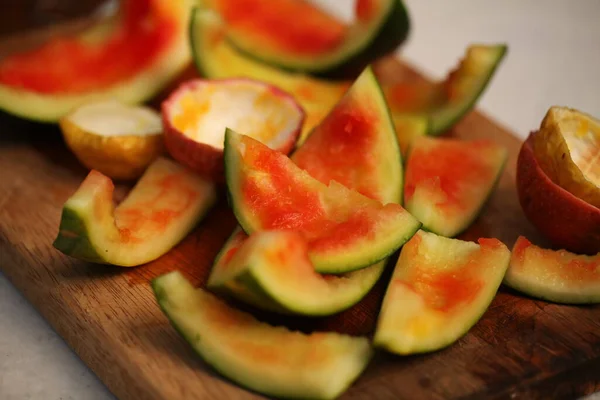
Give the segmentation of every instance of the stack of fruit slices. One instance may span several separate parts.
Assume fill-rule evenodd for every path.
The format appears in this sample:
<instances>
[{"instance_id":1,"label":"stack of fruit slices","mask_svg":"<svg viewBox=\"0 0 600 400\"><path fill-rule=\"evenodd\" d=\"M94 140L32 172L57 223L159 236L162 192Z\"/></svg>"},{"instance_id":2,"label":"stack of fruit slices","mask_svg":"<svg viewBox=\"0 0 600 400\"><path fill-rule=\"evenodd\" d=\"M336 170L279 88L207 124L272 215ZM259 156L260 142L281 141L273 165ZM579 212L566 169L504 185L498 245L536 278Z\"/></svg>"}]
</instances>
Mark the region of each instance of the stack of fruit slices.
<instances>
[{"instance_id":1,"label":"stack of fruit slices","mask_svg":"<svg viewBox=\"0 0 600 400\"><path fill-rule=\"evenodd\" d=\"M290 157L252 137L225 128L223 159L230 204L240 224L216 259L207 287L215 292L272 312L310 316L334 315L359 303L380 278L390 256L407 242L403 255L426 238L430 249L444 255L457 253L450 266L442 257L427 270L419 269L407 278L420 290L424 278L431 278L434 285L420 294L431 312L421 324L454 321L453 334L440 339L434 329L423 334L424 349L431 351L451 343L465 333L489 305L506 269L506 249L500 243L476 245L419 231L423 223L401 206L405 186L402 156L385 96L371 68L366 68L309 137ZM368 339L330 332L307 335L266 325L214 298L203 289L194 290L179 273L171 273L152 282L158 302L176 327L205 359L230 379L258 391L277 396L336 397L365 369L373 352ZM109 179L93 172L65 206L60 234L54 245L67 254L87 260L129 266L156 258L185 235L214 201L214 186L198 176L194 183L169 185L173 178L155 178L155 166L164 162L161 158L150 167L127 199L113 213ZM406 293L398 295L395 272L380 314L374 345L400 353L423 351L423 347L404 349L401 339L414 330L414 324L399 323L396 302L414 301ZM472 220L493 187L503 163L491 162L485 174L460 174L460 186L480 188L478 196L452 210L454 215L463 212L465 226ZM186 113L182 104L198 93L192 87L216 93L227 93L226 87L239 93L240 86L234 81L208 83L200 81L183 85L163 106L163 116L168 123ZM443 152L458 151L458 159L466 154L480 162L489 156L477 143L455 142ZM253 352L233 351L257 346L281 359L281 364L255 369ZM196 212L194 219L183 215L179 205L191 206L181 195L192 193L193 187L205 187L204 196L194 196ZM286 96L278 92L268 92L290 111L288 120L303 118ZM409 187L430 186L431 175L414 174ZM454 294L447 290L460 286L464 279L468 289L477 288L473 296ZM293 357L283 356L284 349L272 345L276 340L294 343ZM162 248L152 237L140 237L140 232L163 232ZM245 330L228 330L223 321L244 321ZM447 267L464 273L456 282L447 280ZM326 361L311 361L314 350L330 353ZM129 216L129 204L153 214ZM285 132L298 133L298 123L289 123ZM443 175L444 165L441 159L437 179L453 179ZM401 272L407 256L402 256L396 269ZM255 88L265 89L257 82L244 82ZM183 228L176 228L179 220L191 223ZM432 139L440 147L449 139ZM126 258L133 254L143 254L146 258ZM482 271L467 266L484 264ZM291 377L300 374L305 378L294 381ZM228 340L212 340L227 334ZM105 209L101 217L95 210ZM162 222L167 215L171 224ZM193 177L188 169L180 170ZM446 302L460 305L449 307Z\"/></svg>"},{"instance_id":2,"label":"stack of fruit slices","mask_svg":"<svg viewBox=\"0 0 600 400\"><path fill-rule=\"evenodd\" d=\"M280 397L333 398L342 393L368 365L374 347L400 354L434 351L454 343L474 325L488 307L502 281L530 295L558 302L597 302L597 257L541 249L521 237L511 252L496 239L480 238L476 244L455 238L477 219L503 172L507 151L492 141L439 138L473 109L507 51L504 45L473 45L446 79L434 84L418 81L380 83L372 66L405 41L410 26L407 12L400 0L357 0L355 23L347 26L302 1L278 1L276 9L302 16L282 26L265 0L207 0L196 10L187 1L125 0L118 16L76 37L56 40L38 49L4 59L0 64L0 108L26 118L61 123L68 145L91 172L74 195L65 203L55 247L64 253L87 261L131 267L141 265L164 255L198 224L217 200L218 184L226 183L231 206L239 224L215 260L207 288L194 288L176 271L151 282L158 302L175 327L210 364L234 381L259 392ZM333 318L359 306L379 281L388 286L380 310L367 310L378 316L372 339L333 332L301 333L267 324L231 306L237 302L277 314ZM183 83L162 105L162 133L156 112L138 106L173 81L191 56L203 78ZM596 217L594 168L585 165L574 178L583 198L594 206L577 215ZM112 204L113 179L138 179L137 183L119 207ZM547 117L541 128L568 127L569 118L558 112ZM399 251L390 281L380 279ZM552 180L563 175L551 175L552 160L542 165ZM120 65L105 61L116 53L122 55ZM525 146L520 159L531 160L530 145ZM520 168L522 177L542 169ZM174 160L163 157L162 140ZM120 120L107 128L107 117Z\"/></svg>"},{"instance_id":3,"label":"stack of fruit slices","mask_svg":"<svg viewBox=\"0 0 600 400\"><path fill-rule=\"evenodd\" d=\"M400 354L435 350L453 343L475 323L489 305L502 281L510 256L508 249L496 239L483 239L477 244L443 237L420 230L422 223L402 207L403 162L392 120L382 91L371 69L367 67L333 109L313 131L304 144L289 157L247 136L228 130L225 139L224 159L230 203L240 224L217 256L207 285L210 290L254 307L276 313L309 316L333 315L358 303L380 278L388 257L405 243L381 310L373 345ZM158 301L170 320L203 358L229 378L249 388L273 396L330 398L341 394L368 364L372 354L371 345L367 337L318 332L306 335L265 324L219 302L220 313L246 321L238 334L206 318L207 294L204 289L193 290L178 272L155 279L153 285ZM481 195L466 205L466 225L480 208L495 184L502 163L492 162ZM251 354L230 347L228 338L249 348L259 348L282 361L275 373L271 364L257 367ZM326 369L321 365L312 366L311 353L321 348L336 368ZM488 154L466 141L462 151L485 160ZM460 176L462 185L481 185L481 180ZM225 335L227 341L213 341L214 336ZM438 327L449 324L453 327L446 333ZM341 344L355 341L353 350ZM401 281L414 290L401 290ZM302 376L292 383L289 375ZM293 361L289 356L288 346L292 346ZM287 343L284 348L270 343ZM408 304L415 308L406 314ZM185 289L187 296L178 296Z\"/></svg>"}]
</instances>

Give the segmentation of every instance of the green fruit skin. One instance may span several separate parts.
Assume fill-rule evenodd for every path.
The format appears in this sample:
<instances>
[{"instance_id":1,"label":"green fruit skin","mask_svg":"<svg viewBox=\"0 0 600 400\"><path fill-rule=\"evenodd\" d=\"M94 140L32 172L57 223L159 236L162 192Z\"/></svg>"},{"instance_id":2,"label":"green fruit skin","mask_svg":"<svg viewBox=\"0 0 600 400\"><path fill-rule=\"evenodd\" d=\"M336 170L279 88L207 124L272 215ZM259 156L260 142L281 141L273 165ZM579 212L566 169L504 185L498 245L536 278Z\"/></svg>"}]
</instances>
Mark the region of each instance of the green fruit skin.
<instances>
[{"instance_id":1,"label":"green fruit skin","mask_svg":"<svg viewBox=\"0 0 600 400\"><path fill-rule=\"evenodd\" d=\"M236 42L235 39L230 38L229 42L241 53L260 62L291 72L306 73L319 78L335 80L342 79L354 79L368 65L398 48L408 37L411 27L410 17L402 0L391 0L392 4L385 19L379 27L378 31L370 41L366 42L362 48L358 48L356 53L342 54L332 60L321 60L317 57L312 58L310 63L296 62L292 59L286 59L284 54L280 57L276 56L266 56L255 53Z\"/></svg>"},{"instance_id":2,"label":"green fruit skin","mask_svg":"<svg viewBox=\"0 0 600 400\"><path fill-rule=\"evenodd\" d=\"M464 118L466 114L474 108L477 102L489 85L497 69L507 53L508 49L508 45L497 45L490 47L491 57L491 61L486 69L482 70L479 76L479 82L473 89L470 94L457 104L443 106L435 110L430 113L429 135L437 136L446 132Z\"/></svg>"},{"instance_id":3,"label":"green fruit skin","mask_svg":"<svg viewBox=\"0 0 600 400\"><path fill-rule=\"evenodd\" d=\"M62 212L59 229L59 233L53 242L53 246L63 253L84 261L102 264L106 264L106 262L89 240L87 221L81 218L77 210L71 208L65 205Z\"/></svg>"},{"instance_id":4,"label":"green fruit skin","mask_svg":"<svg viewBox=\"0 0 600 400\"><path fill-rule=\"evenodd\" d=\"M236 371L229 368L221 361L217 359L218 355L205 349L203 343L203 337L201 333L186 329L177 322L175 315L178 310L172 310L169 306L169 299L170 289L164 286L163 281L170 275L179 275L179 272L172 272L151 280L151 287L159 307L177 333L192 347L196 354L223 376L233 381L248 390L282 399L304 399L327 400L337 398L345 391L368 365L374 354L366 338L355 338L356 344L361 346L360 352L362 356L360 360L353 360L357 363L354 373L346 374L341 382L337 383L335 389L319 387L304 387L305 392L287 389L273 390L270 382L251 381L240 378ZM274 343L274 346L281 346L283 352L286 343L278 344ZM327 333L331 335L339 335L334 333ZM332 380L338 378L332 376Z\"/></svg>"}]
</instances>

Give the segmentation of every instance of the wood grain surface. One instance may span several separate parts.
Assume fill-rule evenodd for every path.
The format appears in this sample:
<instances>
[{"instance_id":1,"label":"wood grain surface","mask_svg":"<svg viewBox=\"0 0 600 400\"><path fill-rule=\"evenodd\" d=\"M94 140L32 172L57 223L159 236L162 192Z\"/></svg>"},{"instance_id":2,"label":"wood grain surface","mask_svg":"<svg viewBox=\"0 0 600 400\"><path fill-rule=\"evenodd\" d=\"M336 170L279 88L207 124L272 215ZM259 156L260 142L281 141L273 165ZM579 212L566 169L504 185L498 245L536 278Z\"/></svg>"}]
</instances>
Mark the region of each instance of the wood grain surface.
<instances>
[{"instance_id":1,"label":"wood grain surface","mask_svg":"<svg viewBox=\"0 0 600 400\"><path fill-rule=\"evenodd\" d=\"M154 277L171 270L180 269L198 285L204 283L215 255L237 222L223 200L198 227L172 251L154 262L137 268L125 269L81 262L62 255L50 245L58 231L61 206L79 185L87 173L67 150L56 126L36 124L0 114L0 269L40 312L81 358L119 399L244 399L261 397L236 386L216 374L201 361L171 327L157 306L148 283ZM401 357L380 353L365 372L342 398L350 399L569 399L600 389L600 309L596 307L561 306L527 298L502 287L486 314L469 333L449 348L427 355ZM518 235L525 235L539 244L544 244L522 214L515 191L515 163L521 141L480 112L472 112L448 134L460 138L493 138L508 148L510 156L500 183L476 223L460 237L468 240L496 236L511 248ZM363 304L348 315L309 321L300 319L282 321L300 329L333 329L354 333L371 333L376 312L361 312L378 309L388 273ZM412 69L389 59L377 67L382 79L422 79ZM128 187L119 187L122 197Z\"/></svg>"}]
</instances>

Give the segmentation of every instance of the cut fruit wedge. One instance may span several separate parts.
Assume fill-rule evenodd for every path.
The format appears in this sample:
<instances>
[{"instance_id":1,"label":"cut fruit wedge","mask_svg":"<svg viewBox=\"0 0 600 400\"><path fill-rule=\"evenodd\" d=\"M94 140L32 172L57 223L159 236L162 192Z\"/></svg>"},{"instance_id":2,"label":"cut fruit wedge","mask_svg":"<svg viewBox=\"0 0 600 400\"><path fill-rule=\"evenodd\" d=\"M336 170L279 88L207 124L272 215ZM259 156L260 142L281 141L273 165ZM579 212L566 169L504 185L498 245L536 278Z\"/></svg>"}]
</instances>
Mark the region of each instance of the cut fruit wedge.
<instances>
[{"instance_id":1,"label":"cut fruit wedge","mask_svg":"<svg viewBox=\"0 0 600 400\"><path fill-rule=\"evenodd\" d=\"M596 207L600 207L600 120L596 119L589 115L574 109L554 106L550 108L542 122L540 129L533 137L532 144L534 153L541 168L551 180L570 193Z\"/></svg>"},{"instance_id":2,"label":"cut fruit wedge","mask_svg":"<svg viewBox=\"0 0 600 400\"><path fill-rule=\"evenodd\" d=\"M223 151L225 128L230 128L252 137L272 148L285 154L289 153L294 147L304 121L304 113L302 109L290 95L273 86L261 82L248 79L208 80L197 79L181 84L162 105L163 120L166 128L165 141L169 153L180 162L206 177L220 181L224 181L223 160Z\"/></svg>"},{"instance_id":3,"label":"cut fruit wedge","mask_svg":"<svg viewBox=\"0 0 600 400\"><path fill-rule=\"evenodd\" d=\"M471 45L460 63L448 76L444 81L431 84L401 82L384 88L392 115L398 114L420 115L429 119L429 135L437 135L446 131L464 117L475 105L489 84L497 68L503 59L507 51L507 45Z\"/></svg>"},{"instance_id":4,"label":"cut fruit wedge","mask_svg":"<svg viewBox=\"0 0 600 400\"><path fill-rule=\"evenodd\" d=\"M76 156L80 162L89 169L94 169L113 179L122 180L135 179L142 175L148 165L164 152L163 141L163 128L160 114L148 107L126 105L115 100L108 100L83 105L77 108L60 120L60 125L66 144Z\"/></svg>"},{"instance_id":5,"label":"cut fruit wedge","mask_svg":"<svg viewBox=\"0 0 600 400\"><path fill-rule=\"evenodd\" d=\"M263 231L254 233L250 238L239 228L218 255L207 286L221 293L225 293L245 302L270 311L316 316L330 315L351 307L363 298L379 278L384 267L383 263L339 276L325 276L317 273L308 257L308 246L303 237L297 233L289 231Z\"/></svg>"},{"instance_id":6,"label":"cut fruit wedge","mask_svg":"<svg viewBox=\"0 0 600 400\"><path fill-rule=\"evenodd\" d=\"M481 239L476 243L447 238L420 230L403 248L387 290L377 324L373 345L398 354L408 354L434 351L450 345L468 332L478 321L490 305L502 281L510 261L510 252L506 246L496 239Z\"/></svg>"},{"instance_id":7,"label":"cut fruit wedge","mask_svg":"<svg viewBox=\"0 0 600 400\"><path fill-rule=\"evenodd\" d=\"M395 50L407 37L409 30L409 17L401 0L357 0L355 8L356 20L353 25L348 26L303 0L280 0L276 2L261 0L206 0L223 18L227 26L226 33L228 40L238 49L248 56L275 67L331 77L349 76L382 56Z\"/></svg>"},{"instance_id":8,"label":"cut fruit wedge","mask_svg":"<svg viewBox=\"0 0 600 400\"><path fill-rule=\"evenodd\" d=\"M239 53L226 39L226 28L219 14L209 9L197 8L192 13L190 32L190 39L195 65L201 75L210 79L217 79L245 77L265 82L278 87L293 96L306 112L306 120L301 134L300 143L332 108L344 93L350 84L346 82L331 82L317 79L301 74L290 73L258 62Z\"/></svg>"},{"instance_id":9,"label":"cut fruit wedge","mask_svg":"<svg viewBox=\"0 0 600 400\"><path fill-rule=\"evenodd\" d=\"M116 99L127 104L137 104L148 100L164 88L189 64L191 57L187 36L189 16L194 0L122 0L117 14L99 22L79 35L55 37L37 48L12 54L0 60L0 109L25 118L48 122L55 122L78 106L107 99Z\"/></svg>"},{"instance_id":10,"label":"cut fruit wedge","mask_svg":"<svg viewBox=\"0 0 600 400\"><path fill-rule=\"evenodd\" d=\"M337 397L353 383L367 366L373 354L368 338L347 336L335 333L314 333L309 335L260 322L247 313L236 310L202 289L196 289L178 272L172 272L153 280L152 286L158 303L174 327L204 360L223 375L243 386L265 395L283 398L322 399L332 399Z\"/></svg>"},{"instance_id":11,"label":"cut fruit wedge","mask_svg":"<svg viewBox=\"0 0 600 400\"><path fill-rule=\"evenodd\" d=\"M496 186L507 159L507 152L505 148L490 140L465 140L429 137L419 137L414 140L407 160L405 182L405 205L408 211L423 223L423 228L444 236L453 237L466 230L477 217Z\"/></svg>"},{"instance_id":12,"label":"cut fruit wedge","mask_svg":"<svg viewBox=\"0 0 600 400\"><path fill-rule=\"evenodd\" d=\"M92 170L75 193L63 206L58 236L53 243L54 247L69 256L86 261L127 267L140 265L151 261L163 255L180 242L203 217L216 201L216 192L214 186L178 164L160 156L149 167L125 199L115 208L113 201L113 183L109 178L96 171Z\"/></svg>"},{"instance_id":13,"label":"cut fruit wedge","mask_svg":"<svg viewBox=\"0 0 600 400\"><path fill-rule=\"evenodd\" d=\"M503 281L509 287L533 297L557 303L572 304L583 304L600 303L600 254L592 256L579 255L563 250L553 250L541 248L533 244L527 239L521 236L514 245L509 268Z\"/></svg>"},{"instance_id":14,"label":"cut fruit wedge","mask_svg":"<svg viewBox=\"0 0 600 400\"><path fill-rule=\"evenodd\" d=\"M369 66L361 74L334 108L314 130L302 145L291 157L295 164L306 171L313 177L325 184L333 180L368 197L384 202L392 201L400 204L402 197L402 158L398 145L393 124L384 97L377 80Z\"/></svg>"},{"instance_id":15,"label":"cut fruit wedge","mask_svg":"<svg viewBox=\"0 0 600 400\"><path fill-rule=\"evenodd\" d=\"M263 230L296 230L308 241L310 259L317 272L339 274L363 268L387 257L406 242L417 230L421 224L397 203L383 204L349 189L333 180L328 186L313 178L284 155L269 148L255 139L227 129L225 141L225 164L227 183L232 207L239 223L248 234Z\"/></svg>"}]
</instances>

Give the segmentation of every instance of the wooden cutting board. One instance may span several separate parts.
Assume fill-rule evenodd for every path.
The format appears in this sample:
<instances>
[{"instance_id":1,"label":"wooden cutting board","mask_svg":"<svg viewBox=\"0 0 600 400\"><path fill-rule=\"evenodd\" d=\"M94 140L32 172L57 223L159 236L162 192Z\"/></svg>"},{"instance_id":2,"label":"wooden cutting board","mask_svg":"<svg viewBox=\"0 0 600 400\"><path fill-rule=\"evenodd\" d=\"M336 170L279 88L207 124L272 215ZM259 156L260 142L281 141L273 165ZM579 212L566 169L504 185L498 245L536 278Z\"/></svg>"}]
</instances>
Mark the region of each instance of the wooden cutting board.
<instances>
[{"instance_id":1,"label":"wooden cutting board","mask_svg":"<svg viewBox=\"0 0 600 400\"><path fill-rule=\"evenodd\" d=\"M5 115L0 115L0 269L40 312L81 358L119 399L244 399L257 397L217 375L201 361L171 327L157 306L148 283L151 278L174 269L180 269L197 284L204 282L214 256L236 223L224 201L174 250L152 263L138 268L130 269L88 264L66 257L53 248L51 244L57 232L62 205L84 179L86 172L66 149L56 126L34 124ZM573 398L600 389L600 308L555 305L526 298L502 287L485 315L469 333L449 348L427 355L402 357L379 353L367 370L344 395L344 399L532 399ZM511 248L519 233L543 244L522 213L515 190L515 165L520 142L515 136L479 112L472 112L452 130L451 135L462 138L493 138L508 148L510 156L501 181L479 219L462 238L497 237ZM414 70L394 61L387 61L377 69L385 79L420 79Z\"/></svg>"}]
</instances>

